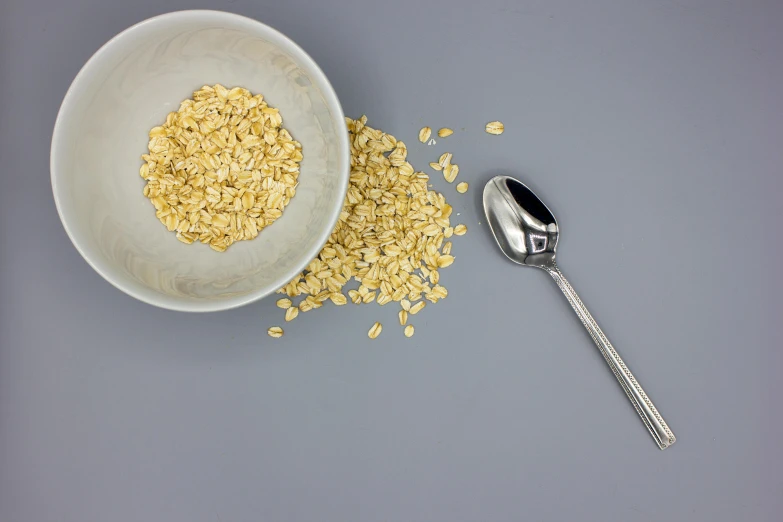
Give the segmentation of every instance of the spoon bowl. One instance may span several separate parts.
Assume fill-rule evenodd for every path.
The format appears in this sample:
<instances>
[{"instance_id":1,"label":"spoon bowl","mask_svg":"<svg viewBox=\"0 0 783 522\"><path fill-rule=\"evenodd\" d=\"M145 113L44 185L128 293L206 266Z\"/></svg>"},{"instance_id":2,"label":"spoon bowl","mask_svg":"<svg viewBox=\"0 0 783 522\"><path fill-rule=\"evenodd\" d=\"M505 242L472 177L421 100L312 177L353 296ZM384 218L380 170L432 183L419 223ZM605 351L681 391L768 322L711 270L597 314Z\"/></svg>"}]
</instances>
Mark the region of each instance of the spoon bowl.
<instances>
[{"instance_id":1,"label":"spoon bowl","mask_svg":"<svg viewBox=\"0 0 783 522\"><path fill-rule=\"evenodd\" d=\"M559 237L559 230L555 217L546 205L526 186L517 180L507 176L497 176L488 182L483 191L483 202L490 228L503 253L511 260L522 265L542 267L554 265L557 245Z\"/></svg>"},{"instance_id":2,"label":"spoon bowl","mask_svg":"<svg viewBox=\"0 0 783 522\"><path fill-rule=\"evenodd\" d=\"M598 325L555 262L559 233L559 227L553 213L528 187L516 179L506 176L496 176L489 181L483 190L483 204L490 228L502 252L512 261L521 265L538 267L549 273L563 293L587 330L645 425L661 449L665 449L676 441L674 435L629 369Z\"/></svg>"}]
</instances>

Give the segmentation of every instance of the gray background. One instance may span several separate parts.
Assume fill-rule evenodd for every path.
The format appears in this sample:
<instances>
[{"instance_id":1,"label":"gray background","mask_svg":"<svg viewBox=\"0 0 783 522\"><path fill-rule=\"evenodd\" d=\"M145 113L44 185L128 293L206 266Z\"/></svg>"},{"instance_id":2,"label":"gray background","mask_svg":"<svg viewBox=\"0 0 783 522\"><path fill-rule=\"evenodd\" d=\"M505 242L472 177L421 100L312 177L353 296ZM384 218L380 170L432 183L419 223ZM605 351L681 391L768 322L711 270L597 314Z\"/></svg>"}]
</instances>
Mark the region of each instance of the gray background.
<instances>
[{"instance_id":1,"label":"gray background","mask_svg":"<svg viewBox=\"0 0 783 522\"><path fill-rule=\"evenodd\" d=\"M394 2L2 0L0 14L0 412L0 521L516 521L520 520L685 521L774 521L783 516L780 396L782 388L780 256L783 143L783 6L780 1L671 0ZM331 79L348 115L368 114L370 123L409 142L411 162L420 169L448 149L472 187L464 196L434 177L471 230L454 244L457 262L442 275L450 297L415 318L417 334L408 341L394 324L397 306L325 307L288 325L283 340L269 339L266 328L283 320L271 299L225 313L190 315L159 310L125 296L94 273L71 246L56 215L49 184L48 147L59 103L80 66L111 36L148 16L189 7L221 8L259 19L285 32L312 54ZM480 185L498 170L526 179L552 207L564 231L559 253L560 264L679 437L676 445L662 454L654 444L554 283L542 272L515 267L497 252L479 210ZM454 127L456 134L432 148L416 143L417 131L424 125ZM497 139L482 132L485 121L504 120L508 130ZM365 334L376 319L387 327L374 343Z\"/></svg>"}]
</instances>

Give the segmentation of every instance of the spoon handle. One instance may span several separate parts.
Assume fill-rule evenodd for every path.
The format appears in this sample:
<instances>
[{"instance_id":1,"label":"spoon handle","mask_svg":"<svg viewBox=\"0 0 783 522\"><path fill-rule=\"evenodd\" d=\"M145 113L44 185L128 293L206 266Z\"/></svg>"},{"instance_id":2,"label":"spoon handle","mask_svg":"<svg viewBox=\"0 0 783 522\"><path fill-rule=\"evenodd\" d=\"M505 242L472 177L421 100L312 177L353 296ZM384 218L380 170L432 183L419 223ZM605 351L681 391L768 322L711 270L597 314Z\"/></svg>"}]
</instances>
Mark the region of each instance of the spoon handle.
<instances>
[{"instance_id":1,"label":"spoon handle","mask_svg":"<svg viewBox=\"0 0 783 522\"><path fill-rule=\"evenodd\" d=\"M628 397L662 451L675 442L676 438L651 401L589 312L573 288L556 265L545 268L556 282L589 333Z\"/></svg>"}]
</instances>

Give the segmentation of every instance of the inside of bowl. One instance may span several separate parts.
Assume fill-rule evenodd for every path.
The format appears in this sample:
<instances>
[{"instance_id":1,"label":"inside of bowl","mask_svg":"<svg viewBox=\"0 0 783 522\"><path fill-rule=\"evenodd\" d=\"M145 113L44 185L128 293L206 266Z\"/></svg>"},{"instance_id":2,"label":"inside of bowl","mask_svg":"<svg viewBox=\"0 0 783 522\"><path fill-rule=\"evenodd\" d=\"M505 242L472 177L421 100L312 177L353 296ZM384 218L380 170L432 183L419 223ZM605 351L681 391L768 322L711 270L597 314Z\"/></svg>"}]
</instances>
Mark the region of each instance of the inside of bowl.
<instances>
[{"instance_id":1,"label":"inside of bowl","mask_svg":"<svg viewBox=\"0 0 783 522\"><path fill-rule=\"evenodd\" d=\"M82 253L103 276L138 298L175 309L216 309L227 301L237 302L269 293L290 279L317 254L335 222L344 197L348 173L347 143L341 109L325 79L304 53L276 32L265 33L257 22L232 15L217 18L203 14L172 19L156 18L122 34L96 54L77 78L61 109L53 150L54 189L67 230ZM165 117L202 85L241 86L263 95L269 104L280 109L284 125L304 148L297 192L279 220L263 230L255 240L236 242L221 254L200 243L184 245L156 219L153 205L142 194L144 182L137 172L142 163L140 155L147 152L148 130L164 121Z\"/></svg>"}]
</instances>

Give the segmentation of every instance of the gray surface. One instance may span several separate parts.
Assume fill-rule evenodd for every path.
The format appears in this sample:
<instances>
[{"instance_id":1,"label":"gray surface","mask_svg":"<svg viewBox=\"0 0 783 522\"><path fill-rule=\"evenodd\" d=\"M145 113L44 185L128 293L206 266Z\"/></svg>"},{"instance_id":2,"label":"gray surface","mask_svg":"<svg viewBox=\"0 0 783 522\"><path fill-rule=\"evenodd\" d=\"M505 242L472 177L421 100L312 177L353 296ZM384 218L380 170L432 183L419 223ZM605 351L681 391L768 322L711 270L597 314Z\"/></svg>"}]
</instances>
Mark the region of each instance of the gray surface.
<instances>
[{"instance_id":1,"label":"gray surface","mask_svg":"<svg viewBox=\"0 0 783 522\"><path fill-rule=\"evenodd\" d=\"M184 1L4 0L0 14L0 176L0 521L509 521L513 520L694 521L774 521L783 513L778 395L783 392L779 269L783 150L783 7L780 2L677 1L523 2L387 2L373 7L363 2ZM393 326L396 307L325 308L295 320L282 340L269 339L264 330L282 319L272 299L228 313L192 315L162 311L128 298L92 272L70 244L57 218L49 187L48 145L59 102L78 69L101 44L128 25L167 10L198 6L222 8L255 17L291 35L324 67L349 115L369 114L371 123L409 142L413 164L422 168L444 150L452 151L472 189L464 196L446 191L471 232L455 242L456 264L442 275L450 298L416 317L417 335L409 341ZM675 447L660 453L554 284L541 272L512 266L495 249L479 214L479 185L496 169L519 175L547 199L564 231L559 252L562 267L679 437ZM415 142L422 124L457 128L454 136L427 149ZM483 123L502 118L509 130L499 139L483 134ZM388 325L379 339L369 343L365 333L375 319ZM604 237L605 250L589 252L596 237Z\"/></svg>"}]
</instances>

